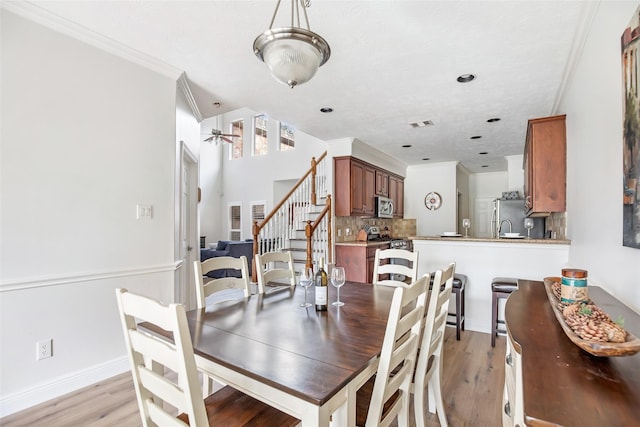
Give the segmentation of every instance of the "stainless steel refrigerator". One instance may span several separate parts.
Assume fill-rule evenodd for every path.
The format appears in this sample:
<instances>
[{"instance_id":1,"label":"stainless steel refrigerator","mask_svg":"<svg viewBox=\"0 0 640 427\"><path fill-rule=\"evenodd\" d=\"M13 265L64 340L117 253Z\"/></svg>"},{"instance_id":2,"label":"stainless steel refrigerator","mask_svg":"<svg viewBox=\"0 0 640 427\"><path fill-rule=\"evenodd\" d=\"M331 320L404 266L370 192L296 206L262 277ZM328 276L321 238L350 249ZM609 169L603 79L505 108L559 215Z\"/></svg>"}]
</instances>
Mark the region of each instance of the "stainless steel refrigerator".
<instances>
[{"instance_id":1,"label":"stainless steel refrigerator","mask_svg":"<svg viewBox=\"0 0 640 427\"><path fill-rule=\"evenodd\" d=\"M524 201L523 199L513 200L509 200L495 199L492 217L492 237L496 237L500 234L501 235L505 232L510 232L507 220L511 221L511 232L519 233L523 236L527 236L527 231L524 226L524 219L526 218ZM542 239L545 234L545 227L544 219L543 217L532 218L535 224L530 233L531 238ZM502 230L498 233L500 225L503 221Z\"/></svg>"}]
</instances>

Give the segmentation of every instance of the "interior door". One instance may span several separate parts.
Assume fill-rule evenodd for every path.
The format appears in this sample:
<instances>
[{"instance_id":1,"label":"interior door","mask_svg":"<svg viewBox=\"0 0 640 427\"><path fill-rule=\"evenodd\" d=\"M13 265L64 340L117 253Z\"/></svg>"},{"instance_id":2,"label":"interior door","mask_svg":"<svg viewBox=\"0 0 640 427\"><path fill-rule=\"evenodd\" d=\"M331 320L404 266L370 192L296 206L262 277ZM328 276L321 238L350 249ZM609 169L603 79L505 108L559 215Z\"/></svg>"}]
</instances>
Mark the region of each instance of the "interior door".
<instances>
[{"instance_id":1,"label":"interior door","mask_svg":"<svg viewBox=\"0 0 640 427\"><path fill-rule=\"evenodd\" d=\"M182 265L175 291L176 302L184 304L188 309L195 308L195 281L193 269L193 262L199 259L199 239L197 235L197 192L198 184L197 171L197 161L183 142L182 147L181 175L180 228L180 257Z\"/></svg>"}]
</instances>

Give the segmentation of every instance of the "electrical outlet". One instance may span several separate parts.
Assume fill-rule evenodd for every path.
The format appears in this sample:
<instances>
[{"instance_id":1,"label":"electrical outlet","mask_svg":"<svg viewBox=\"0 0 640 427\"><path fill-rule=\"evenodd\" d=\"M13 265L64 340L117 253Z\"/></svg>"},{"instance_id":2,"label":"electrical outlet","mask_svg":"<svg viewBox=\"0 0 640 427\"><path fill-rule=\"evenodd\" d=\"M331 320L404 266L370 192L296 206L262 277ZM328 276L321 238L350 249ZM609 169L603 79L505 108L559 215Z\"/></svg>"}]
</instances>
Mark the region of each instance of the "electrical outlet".
<instances>
[{"instance_id":1,"label":"electrical outlet","mask_svg":"<svg viewBox=\"0 0 640 427\"><path fill-rule=\"evenodd\" d=\"M37 342L37 360L40 360L52 357L52 339L47 339L49 340L45 340Z\"/></svg>"}]
</instances>

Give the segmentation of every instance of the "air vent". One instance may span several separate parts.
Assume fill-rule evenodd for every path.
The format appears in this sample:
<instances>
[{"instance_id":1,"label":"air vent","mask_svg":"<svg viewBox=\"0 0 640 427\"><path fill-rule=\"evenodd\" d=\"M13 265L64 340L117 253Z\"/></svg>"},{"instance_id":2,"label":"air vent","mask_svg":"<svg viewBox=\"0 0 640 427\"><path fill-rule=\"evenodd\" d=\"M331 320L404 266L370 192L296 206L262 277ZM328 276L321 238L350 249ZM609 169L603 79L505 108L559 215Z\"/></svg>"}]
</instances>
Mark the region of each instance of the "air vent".
<instances>
[{"instance_id":1,"label":"air vent","mask_svg":"<svg viewBox=\"0 0 640 427\"><path fill-rule=\"evenodd\" d=\"M422 127L431 126L434 124L431 120L427 120L425 121L413 122L409 124L414 128L417 128Z\"/></svg>"}]
</instances>

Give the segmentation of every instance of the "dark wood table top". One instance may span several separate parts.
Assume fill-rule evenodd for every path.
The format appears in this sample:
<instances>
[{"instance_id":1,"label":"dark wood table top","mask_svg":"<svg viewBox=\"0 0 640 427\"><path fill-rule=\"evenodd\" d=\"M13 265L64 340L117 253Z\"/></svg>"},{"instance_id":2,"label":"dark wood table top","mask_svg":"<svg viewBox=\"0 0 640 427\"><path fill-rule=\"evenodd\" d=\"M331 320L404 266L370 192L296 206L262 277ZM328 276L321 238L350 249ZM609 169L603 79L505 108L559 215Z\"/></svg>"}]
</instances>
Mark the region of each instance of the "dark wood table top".
<instances>
[{"instance_id":1,"label":"dark wood table top","mask_svg":"<svg viewBox=\"0 0 640 427\"><path fill-rule=\"evenodd\" d=\"M576 426L640 426L640 353L631 356L617 357L596 357L584 351L570 341L559 324L551 308L542 282L519 280L519 289L508 298L505 310L508 332L522 356L523 395L525 420L530 426L549 425ZM589 297L613 319L617 319L621 313L625 320L625 328L635 335L640 336L640 316L599 287L589 286Z\"/></svg>"},{"instance_id":2,"label":"dark wood table top","mask_svg":"<svg viewBox=\"0 0 640 427\"><path fill-rule=\"evenodd\" d=\"M286 289L273 291L264 295L253 295L247 298L213 304L202 309L186 312L196 354L252 378L318 405L322 405L374 360L381 349L394 288L349 282L341 288L340 296L345 305L341 307L330 305L327 312L316 312L313 306L305 309L299 305L304 300L304 290L298 287L293 291ZM330 286L329 302L335 301L337 291ZM309 300L313 302L313 289L309 289Z\"/></svg>"}]
</instances>

